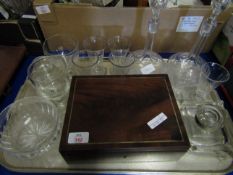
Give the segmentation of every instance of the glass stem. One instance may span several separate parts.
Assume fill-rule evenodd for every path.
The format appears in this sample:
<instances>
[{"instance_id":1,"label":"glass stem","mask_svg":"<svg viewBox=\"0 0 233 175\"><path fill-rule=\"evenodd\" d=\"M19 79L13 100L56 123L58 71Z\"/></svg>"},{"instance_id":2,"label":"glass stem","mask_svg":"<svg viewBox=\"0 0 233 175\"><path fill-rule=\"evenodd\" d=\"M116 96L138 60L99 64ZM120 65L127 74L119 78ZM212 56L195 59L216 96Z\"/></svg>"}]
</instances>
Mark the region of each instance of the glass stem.
<instances>
[{"instance_id":1,"label":"glass stem","mask_svg":"<svg viewBox=\"0 0 233 175\"><path fill-rule=\"evenodd\" d=\"M188 57L191 58L195 58L197 62L197 63L201 63L200 57L199 56L200 54L203 50L205 46L206 42L208 38L214 30L216 28L217 24L216 17L211 15L211 16L202 22L201 28L199 32L199 35L195 43L190 52Z\"/></svg>"},{"instance_id":2,"label":"glass stem","mask_svg":"<svg viewBox=\"0 0 233 175\"><path fill-rule=\"evenodd\" d=\"M196 41L189 54L189 58L193 57L194 58L198 59L198 58L200 54L203 50L205 46L206 42L208 38L208 36L203 36L199 35Z\"/></svg>"},{"instance_id":3,"label":"glass stem","mask_svg":"<svg viewBox=\"0 0 233 175\"><path fill-rule=\"evenodd\" d=\"M154 42L155 33L150 33L149 31L147 34L146 42L145 40L144 53L145 53L149 51L149 52L153 50Z\"/></svg>"},{"instance_id":4,"label":"glass stem","mask_svg":"<svg viewBox=\"0 0 233 175\"><path fill-rule=\"evenodd\" d=\"M221 12L225 9L226 9L229 4L230 4L230 0L221 1L213 0L212 1L212 12L210 16L210 17L203 21L199 34L199 36L197 40L194 45L189 54L189 58L196 58L198 62L199 60L200 62L199 57L200 53L202 52L205 46L205 44L208 38L217 26L217 21L216 19Z\"/></svg>"},{"instance_id":5,"label":"glass stem","mask_svg":"<svg viewBox=\"0 0 233 175\"><path fill-rule=\"evenodd\" d=\"M156 34L158 26L158 18L152 17L148 22L147 37L145 42L144 51L144 55L148 54L146 53L149 52L153 51L154 43L155 34Z\"/></svg>"}]
</instances>

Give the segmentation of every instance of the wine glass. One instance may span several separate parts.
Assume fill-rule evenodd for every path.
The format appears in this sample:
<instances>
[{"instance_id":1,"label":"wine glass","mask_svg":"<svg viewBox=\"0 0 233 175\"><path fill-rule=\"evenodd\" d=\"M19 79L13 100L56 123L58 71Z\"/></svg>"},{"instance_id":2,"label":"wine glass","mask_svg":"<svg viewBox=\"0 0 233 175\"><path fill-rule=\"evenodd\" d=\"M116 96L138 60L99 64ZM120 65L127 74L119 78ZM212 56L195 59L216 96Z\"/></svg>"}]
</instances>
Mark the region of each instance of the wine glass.
<instances>
[{"instance_id":1,"label":"wine glass","mask_svg":"<svg viewBox=\"0 0 233 175\"><path fill-rule=\"evenodd\" d=\"M106 72L106 68L103 65L104 52L106 47L106 42L104 37L100 36L91 36L85 39L84 38L83 44L83 48L86 54L86 55L91 62L96 62L95 66L92 67L91 73L94 75L105 75L107 71Z\"/></svg>"},{"instance_id":2,"label":"wine glass","mask_svg":"<svg viewBox=\"0 0 233 175\"><path fill-rule=\"evenodd\" d=\"M120 75L124 75L128 74L130 67L134 62L134 57L130 56L129 52L130 44L129 38L124 36L114 36L113 38L109 39L108 43L108 47L109 47L111 52L110 57L110 59L109 59L113 66L110 74Z\"/></svg>"},{"instance_id":3,"label":"wine glass","mask_svg":"<svg viewBox=\"0 0 233 175\"><path fill-rule=\"evenodd\" d=\"M66 34L59 33L51 36L45 39L43 46L44 55L52 55L54 56L63 58L65 61L68 71L69 74L72 74L71 70L72 62L72 57L78 55L78 42L73 36Z\"/></svg>"}]
</instances>

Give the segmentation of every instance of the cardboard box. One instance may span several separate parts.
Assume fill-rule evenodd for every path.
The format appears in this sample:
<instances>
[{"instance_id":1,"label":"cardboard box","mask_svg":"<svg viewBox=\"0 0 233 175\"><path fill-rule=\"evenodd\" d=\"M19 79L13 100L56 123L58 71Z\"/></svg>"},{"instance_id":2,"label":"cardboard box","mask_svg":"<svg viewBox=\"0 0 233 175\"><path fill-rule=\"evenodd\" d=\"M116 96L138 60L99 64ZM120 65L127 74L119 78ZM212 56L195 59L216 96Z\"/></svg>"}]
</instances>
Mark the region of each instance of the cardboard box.
<instances>
[{"instance_id":1,"label":"cardboard box","mask_svg":"<svg viewBox=\"0 0 233 175\"><path fill-rule=\"evenodd\" d=\"M107 38L117 35L122 35L131 37L132 47L131 45L131 50L143 49L144 43L147 33L147 22L151 15L151 9L146 7L124 7L120 8L112 7L106 7L80 6L73 4L68 4L56 3L51 0L35 0L33 6L36 13L43 33L46 38L57 33L64 33L71 34L81 41L86 37L93 35L101 35ZM177 27L181 16L188 16L192 17L199 16L208 17L211 11L211 6L205 6L193 7L187 6L183 6L181 7L166 9L161 12L160 26L155 38L155 45L154 50L158 52L170 52L189 51L193 45L198 35L198 32L176 32ZM221 30L224 24L230 16L233 7L230 7L218 17L218 25L215 31L208 40L204 52L209 51L215 39Z\"/></svg>"}]
</instances>

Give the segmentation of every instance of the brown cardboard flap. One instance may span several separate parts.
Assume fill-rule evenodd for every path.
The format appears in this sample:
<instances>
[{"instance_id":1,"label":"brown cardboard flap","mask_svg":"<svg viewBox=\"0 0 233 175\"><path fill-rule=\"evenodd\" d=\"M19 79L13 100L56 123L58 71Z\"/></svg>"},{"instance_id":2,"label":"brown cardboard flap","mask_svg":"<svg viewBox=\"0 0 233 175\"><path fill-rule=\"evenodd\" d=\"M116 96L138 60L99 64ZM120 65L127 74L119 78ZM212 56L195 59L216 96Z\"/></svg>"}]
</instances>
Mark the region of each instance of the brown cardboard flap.
<instances>
[{"instance_id":1,"label":"brown cardboard flap","mask_svg":"<svg viewBox=\"0 0 233 175\"><path fill-rule=\"evenodd\" d=\"M44 14L40 15L37 13L40 24L45 37L48 37L57 33L69 33L75 36L80 41L91 35L101 35L109 38L115 35L123 35L131 37L132 45L131 50L143 49L147 30L147 22L151 15L151 9L142 7L129 7L124 8L108 7L103 8L99 7L81 6L53 3L48 6L52 9L50 14ZM207 6L199 7L188 7L184 6L182 7L166 9L161 12L160 26L155 38L155 44L154 49L158 52L170 52L189 51L193 45L198 35L198 32L181 32L183 33L176 32L177 25L181 16L204 16L204 18L208 17L211 12L211 7ZM204 52L208 51L212 46L212 44L218 34L221 30L223 25L227 20L230 17L233 7L231 7L221 14L218 19L218 27L208 40ZM40 3L36 0L34 4L34 8Z\"/></svg>"}]
</instances>

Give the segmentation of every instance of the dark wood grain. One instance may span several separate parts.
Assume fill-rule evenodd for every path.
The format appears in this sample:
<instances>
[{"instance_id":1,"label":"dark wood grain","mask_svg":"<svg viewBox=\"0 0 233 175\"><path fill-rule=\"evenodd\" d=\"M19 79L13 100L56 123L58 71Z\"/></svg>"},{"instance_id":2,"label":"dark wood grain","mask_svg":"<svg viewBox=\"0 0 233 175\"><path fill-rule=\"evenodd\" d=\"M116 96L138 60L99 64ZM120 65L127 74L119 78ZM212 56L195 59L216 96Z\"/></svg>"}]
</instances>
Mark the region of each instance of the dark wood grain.
<instances>
[{"instance_id":1,"label":"dark wood grain","mask_svg":"<svg viewBox=\"0 0 233 175\"><path fill-rule=\"evenodd\" d=\"M13 75L18 67L20 63L24 57L25 51L26 53L26 48L23 46L6 46L0 45L0 93L1 97L6 88Z\"/></svg>"},{"instance_id":2,"label":"dark wood grain","mask_svg":"<svg viewBox=\"0 0 233 175\"><path fill-rule=\"evenodd\" d=\"M107 152L130 151L186 151L189 147L189 143L179 110L176 103L169 80L167 75L146 75L110 76L73 77L71 87L60 146L60 152L65 156L69 154L74 155L85 152ZM89 143L81 144L67 144L69 132L90 132ZM147 122L162 112L169 118L153 130L148 127Z\"/></svg>"}]
</instances>

